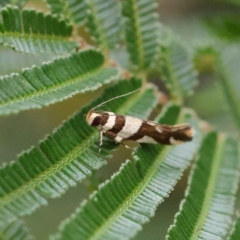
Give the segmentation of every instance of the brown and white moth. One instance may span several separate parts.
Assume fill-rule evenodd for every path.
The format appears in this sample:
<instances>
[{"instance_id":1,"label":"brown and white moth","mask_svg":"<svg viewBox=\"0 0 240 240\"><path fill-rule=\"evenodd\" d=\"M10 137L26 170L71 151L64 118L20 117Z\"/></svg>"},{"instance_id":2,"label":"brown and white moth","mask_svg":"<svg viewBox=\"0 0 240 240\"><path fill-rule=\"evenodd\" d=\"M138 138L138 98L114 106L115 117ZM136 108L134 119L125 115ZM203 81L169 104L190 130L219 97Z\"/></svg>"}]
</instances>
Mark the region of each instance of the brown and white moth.
<instances>
[{"instance_id":1,"label":"brown and white moth","mask_svg":"<svg viewBox=\"0 0 240 240\"><path fill-rule=\"evenodd\" d=\"M103 135L111 139L114 139L116 143L122 143L125 147L130 148L122 142L126 140L131 140L140 143L147 143L171 145L177 145L186 142L191 141L195 132L189 124L170 125L160 124L152 121L144 120L132 116L115 114L114 112L100 111L95 111L95 109L103 105L108 102L118 98L126 96L138 90L122 95L116 97L108 100L91 109L86 116L86 120L89 125L93 127L97 127L100 132L100 147L102 144L102 139Z\"/></svg>"}]
</instances>

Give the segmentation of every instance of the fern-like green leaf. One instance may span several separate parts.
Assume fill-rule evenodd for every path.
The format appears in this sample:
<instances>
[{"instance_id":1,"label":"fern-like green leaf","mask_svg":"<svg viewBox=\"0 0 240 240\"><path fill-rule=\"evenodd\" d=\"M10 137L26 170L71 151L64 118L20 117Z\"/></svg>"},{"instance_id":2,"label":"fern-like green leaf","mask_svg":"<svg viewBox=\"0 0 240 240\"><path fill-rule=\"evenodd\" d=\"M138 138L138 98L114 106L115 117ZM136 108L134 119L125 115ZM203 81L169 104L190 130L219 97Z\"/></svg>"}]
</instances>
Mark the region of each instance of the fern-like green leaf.
<instances>
[{"instance_id":1,"label":"fern-like green leaf","mask_svg":"<svg viewBox=\"0 0 240 240\"><path fill-rule=\"evenodd\" d=\"M33 108L40 108L72 96L73 95L81 92L81 93L99 88L104 84L108 83L116 78L118 72L116 69L103 67L104 59L102 54L94 50L87 50L79 53L74 54L69 57L61 58L57 59L50 63L44 64L40 67L33 67L29 69L23 69L21 74L15 73L0 78L0 114L4 115L23 110Z\"/></svg>"},{"instance_id":2,"label":"fern-like green leaf","mask_svg":"<svg viewBox=\"0 0 240 240\"><path fill-rule=\"evenodd\" d=\"M186 48L181 44L179 40L173 39L172 34L165 29L161 28L162 32L160 47L159 60L155 62L157 62L156 68L160 68L161 76L160 74L161 79L165 82L166 86L170 91L172 98L181 100L185 96L193 93L193 89L197 84L197 76L192 62Z\"/></svg>"},{"instance_id":3,"label":"fern-like green leaf","mask_svg":"<svg viewBox=\"0 0 240 240\"><path fill-rule=\"evenodd\" d=\"M22 221L18 220L9 224L3 225L0 224L0 239L3 240L32 240L35 239L28 234L28 230L24 225Z\"/></svg>"},{"instance_id":4,"label":"fern-like green leaf","mask_svg":"<svg viewBox=\"0 0 240 240\"><path fill-rule=\"evenodd\" d=\"M200 239L212 240L213 239L224 239L225 236L231 222L231 218L234 210L234 204L239 178L239 168L240 164L239 157L238 142L232 139L219 136L214 132L207 134L204 140L199 153L199 158L191 178L189 187L186 198L181 205L180 211L175 218L174 225L170 228L167 239L171 240Z\"/></svg>"},{"instance_id":5,"label":"fern-like green leaf","mask_svg":"<svg viewBox=\"0 0 240 240\"><path fill-rule=\"evenodd\" d=\"M1 28L0 35L0 43L6 46L9 46L18 51L32 54L39 53L68 53L74 50L78 45L76 42L68 40L72 32L72 25L67 25L64 21L60 21L55 17L51 15L45 15L41 12L37 12L34 10L25 10L21 11L15 7L8 7L2 9L3 24Z\"/></svg>"},{"instance_id":6,"label":"fern-like green leaf","mask_svg":"<svg viewBox=\"0 0 240 240\"><path fill-rule=\"evenodd\" d=\"M109 156L109 150L117 146L113 141L105 142L101 148L101 153L99 153L99 147L98 140L99 134L97 130L88 126L84 116L91 108L104 101L115 96L131 91L141 86L141 81L132 79L129 81L121 81L105 91L102 97L97 100L72 117L50 135L45 140L41 141L38 147L34 147L23 153L19 157L18 161L12 163L4 166L0 170L0 221L14 220L16 216L28 214L38 207L47 203L46 197L56 198L62 194L71 186L82 180L92 173L92 170L96 170L107 162L103 159ZM127 97L115 100L106 105L106 110L114 111L118 113L127 114L131 114L140 117L145 118L149 115L151 110L156 104L156 98L152 89L148 89L144 92L139 92Z\"/></svg>"},{"instance_id":7,"label":"fern-like green leaf","mask_svg":"<svg viewBox=\"0 0 240 240\"><path fill-rule=\"evenodd\" d=\"M68 18L71 22L75 22L77 25L81 25L86 24L86 25L91 36L101 50L108 54L109 50L110 49L114 48L119 41L120 37L121 29L121 9L118 0L104 1L106 0L82 0L78 1L76 0L72 1L54 0L47 0L53 12Z\"/></svg>"},{"instance_id":8,"label":"fern-like green leaf","mask_svg":"<svg viewBox=\"0 0 240 240\"><path fill-rule=\"evenodd\" d=\"M88 239L130 239L141 229L143 224L147 222L153 216L157 206L160 203L167 197L181 175L183 171L188 165L199 145L199 135L196 135L193 141L176 147L146 144L142 144L134 155L134 162L128 161L122 166L119 172L113 175L111 179L99 187L98 191L91 195L89 200L84 202L69 219L63 222L60 228L60 233L53 236L53 239L67 239L71 240L75 239L79 239L83 240ZM180 112L180 107L176 105L169 105L158 122L160 123L175 124L179 122L183 117Z\"/></svg>"},{"instance_id":9,"label":"fern-like green leaf","mask_svg":"<svg viewBox=\"0 0 240 240\"><path fill-rule=\"evenodd\" d=\"M119 41L120 37L121 29L121 10L118 0L113 0L109 1L103 0L86 0L87 4L88 12L88 17L87 26L90 33L93 37L95 41L98 45L100 49L106 52L110 49L114 48Z\"/></svg>"},{"instance_id":10,"label":"fern-like green leaf","mask_svg":"<svg viewBox=\"0 0 240 240\"><path fill-rule=\"evenodd\" d=\"M53 14L55 14L61 18L69 20L72 24L74 23L78 25L78 26L82 26L86 21L87 12L86 5L86 1L84 0L47 0L47 2Z\"/></svg>"},{"instance_id":11,"label":"fern-like green leaf","mask_svg":"<svg viewBox=\"0 0 240 240\"><path fill-rule=\"evenodd\" d=\"M155 0L127 0L123 2L123 14L126 18L125 25L125 32L127 44L127 48L130 55L131 61L141 69L147 68L152 63L157 52L158 38L157 34L158 24L157 20L158 16L154 11L156 10L156 4Z\"/></svg>"}]
</instances>

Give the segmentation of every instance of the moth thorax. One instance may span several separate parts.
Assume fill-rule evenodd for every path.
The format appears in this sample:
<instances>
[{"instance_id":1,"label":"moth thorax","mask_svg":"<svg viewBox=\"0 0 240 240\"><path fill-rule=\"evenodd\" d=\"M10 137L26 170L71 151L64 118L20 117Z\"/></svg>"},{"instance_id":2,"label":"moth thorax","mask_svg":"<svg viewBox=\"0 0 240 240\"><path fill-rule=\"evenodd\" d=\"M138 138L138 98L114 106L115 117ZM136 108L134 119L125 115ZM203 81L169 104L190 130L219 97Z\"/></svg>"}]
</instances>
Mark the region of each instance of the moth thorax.
<instances>
[{"instance_id":1,"label":"moth thorax","mask_svg":"<svg viewBox=\"0 0 240 240\"><path fill-rule=\"evenodd\" d=\"M92 112L94 111L89 111L86 116L86 120L89 125L92 126L99 126L101 122L101 119L102 117L100 113Z\"/></svg>"}]
</instances>

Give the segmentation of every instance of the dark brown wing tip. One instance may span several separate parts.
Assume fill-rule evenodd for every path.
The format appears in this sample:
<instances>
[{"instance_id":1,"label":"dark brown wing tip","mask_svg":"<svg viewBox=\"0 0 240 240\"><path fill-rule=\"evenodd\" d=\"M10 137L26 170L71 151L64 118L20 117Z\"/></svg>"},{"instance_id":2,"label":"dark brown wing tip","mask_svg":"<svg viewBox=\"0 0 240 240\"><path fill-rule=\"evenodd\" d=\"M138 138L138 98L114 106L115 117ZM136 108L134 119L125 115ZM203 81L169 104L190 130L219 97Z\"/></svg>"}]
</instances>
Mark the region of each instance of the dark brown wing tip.
<instances>
[{"instance_id":1,"label":"dark brown wing tip","mask_svg":"<svg viewBox=\"0 0 240 240\"><path fill-rule=\"evenodd\" d=\"M177 145L186 142L191 141L193 139L195 132L193 128L190 125L186 124L180 124L182 125L177 125L173 126L172 137L171 136L170 141L171 145Z\"/></svg>"}]
</instances>

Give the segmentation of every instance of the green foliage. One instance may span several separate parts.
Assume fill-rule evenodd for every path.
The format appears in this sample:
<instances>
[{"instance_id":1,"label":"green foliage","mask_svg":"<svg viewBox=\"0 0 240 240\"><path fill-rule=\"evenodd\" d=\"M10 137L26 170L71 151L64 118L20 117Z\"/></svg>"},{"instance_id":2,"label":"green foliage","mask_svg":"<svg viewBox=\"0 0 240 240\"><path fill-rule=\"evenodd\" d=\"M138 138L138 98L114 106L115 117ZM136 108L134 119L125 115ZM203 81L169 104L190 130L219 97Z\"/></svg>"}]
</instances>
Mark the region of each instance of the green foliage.
<instances>
[{"instance_id":1,"label":"green foliage","mask_svg":"<svg viewBox=\"0 0 240 240\"><path fill-rule=\"evenodd\" d=\"M65 53L73 51L78 45L75 41L69 41L69 38L72 32L72 26L67 24L63 20L61 21L49 14L44 16L44 13L33 10L25 10L21 11L17 8L8 7L2 9L2 13L3 23L0 28L0 42L5 46L9 46L18 51L32 54L49 52L52 53Z\"/></svg>"},{"instance_id":2,"label":"green foliage","mask_svg":"<svg viewBox=\"0 0 240 240\"><path fill-rule=\"evenodd\" d=\"M116 69L103 67L104 61L102 54L94 50L88 50L73 54L69 57L61 58L55 60L49 63L44 64L40 67L33 67L29 69L23 69L21 73L14 73L0 78L0 114L4 115L17 112L23 110L33 108L40 108L72 96L78 93L82 93L99 88L104 84L108 83L114 80L118 73ZM86 65L86 61L89 63Z\"/></svg>"},{"instance_id":3,"label":"green foliage","mask_svg":"<svg viewBox=\"0 0 240 240\"><path fill-rule=\"evenodd\" d=\"M70 22L75 22L79 27L85 24L90 34L90 35L97 44L100 49L106 53L108 53L109 49L113 49L120 40L121 26L121 14L119 4L117 0L106 1L104 0L88 0L84 1L82 0L78 1L76 0L72 1L52 0L47 0L53 12L64 18L70 19Z\"/></svg>"},{"instance_id":4,"label":"green foliage","mask_svg":"<svg viewBox=\"0 0 240 240\"><path fill-rule=\"evenodd\" d=\"M141 86L140 81L132 79L131 82L121 81L116 85L106 90L102 97L98 99L78 113L72 117L50 135L40 142L38 147L33 147L19 156L18 161L12 163L4 166L0 170L0 187L1 191L0 214L0 221L5 219L12 220L16 216L28 214L39 206L47 204L46 197L56 198L62 194L71 186L75 186L77 182L83 180L95 170L106 164L104 158L109 157L109 150L115 146L111 143L104 143L101 149L101 154L98 153L98 130L88 127L84 116L92 107L114 96L117 92L121 94L129 90L135 89ZM118 100L108 105L107 110L125 113L130 113L140 117L146 118L150 110L156 105L152 89L149 89L144 92L136 94L130 97Z\"/></svg>"},{"instance_id":5,"label":"green foliage","mask_svg":"<svg viewBox=\"0 0 240 240\"><path fill-rule=\"evenodd\" d=\"M16 221L9 224L7 224L3 226L0 225L0 239L3 240L32 240L35 239L28 234L28 229L24 226L22 221Z\"/></svg>"},{"instance_id":6,"label":"green foliage","mask_svg":"<svg viewBox=\"0 0 240 240\"><path fill-rule=\"evenodd\" d=\"M61 18L66 19L72 23L76 23L78 26L82 26L85 21L86 15L86 2L83 0L47 0L47 2L50 8L51 8L51 12L55 14Z\"/></svg>"},{"instance_id":7,"label":"green foliage","mask_svg":"<svg viewBox=\"0 0 240 240\"><path fill-rule=\"evenodd\" d=\"M235 198L239 176L239 157L238 142L230 138L225 139L222 135L218 136L214 131L206 136L202 144L199 154L199 158L194 169L187 192L186 198L181 206L180 212L176 215L174 225L170 228L167 239L222 239L225 237L230 225L231 219L234 209Z\"/></svg>"},{"instance_id":8,"label":"green foliage","mask_svg":"<svg viewBox=\"0 0 240 240\"><path fill-rule=\"evenodd\" d=\"M65 219L51 239L124 239L132 239L154 215L157 207L168 197L186 168L190 165L191 171L185 197L168 231L167 239L179 240L206 239L225 239L227 235L232 239L239 239L239 219L231 235L229 228L234 225L233 216L239 178L239 140L215 131L209 132L213 127L200 119L194 111L185 107L186 98L195 92L199 80L201 90L215 76L217 85L222 87L226 100L220 100L211 92L211 97L201 99L202 106L227 102L229 106L229 115L233 115L237 125L233 127L236 132L240 130L239 87L239 35L238 16L231 14L220 18L216 15L207 21L208 28L212 34L204 35L206 25L201 27L198 37L201 46L192 43L193 34L189 31L186 42L177 36L176 32L158 22L157 5L155 0L65 0L46 0L47 4L42 9L49 6L50 14L22 8L25 3L33 6L40 3L22 0L5 0L0 2L0 52L1 56L0 79L0 115L8 115L31 109L42 108L65 100L76 94L89 92L103 87L103 93L90 103L85 103L86 99L79 94L80 106L87 104L38 143L19 154L16 160L0 165L0 239L9 240L30 240L27 231L20 218L33 212L37 209L63 195L72 187L87 178L90 184L103 181L98 178L99 169L105 164L119 144L104 137L103 145L99 148L99 131L86 123L85 115L90 109L108 100L135 90L140 89L130 95L105 103L101 110L146 119L153 119L160 124L174 125L188 122L196 132L192 141L178 146L143 144L136 146L132 154L132 160L126 160L112 177L103 183L80 205L73 214ZM155 82L165 93L159 92L157 88L146 82ZM124 161L122 152L116 151L113 155ZM223 131L227 132L228 126L233 126L226 121ZM190 25L190 21L181 30L199 25ZM32 137L31 129L28 125L25 130ZM36 117L36 128L42 125ZM6 120L12 125L10 116L5 116ZM29 113L22 113L20 117L25 118ZM152 237L160 238L160 231ZM41 232L44 233L42 225L38 223ZM51 119L47 116L44 120L48 123ZM206 135L202 144L201 135ZM121 46L120 50L114 49L117 45ZM219 118L213 110L212 116ZM191 164L195 156L199 159ZM16 58L13 52L23 58ZM0 143L6 140L0 136ZM55 117L51 111L51 118ZM44 113L40 111L35 115Z\"/></svg>"},{"instance_id":9,"label":"green foliage","mask_svg":"<svg viewBox=\"0 0 240 240\"><path fill-rule=\"evenodd\" d=\"M125 32L127 47L132 63L138 66L139 70L143 70L149 66L153 61L157 53L158 39L157 31L158 27L157 17L159 16L154 12L156 9L156 2L153 0L127 0L123 2L123 14L125 18Z\"/></svg>"},{"instance_id":10,"label":"green foliage","mask_svg":"<svg viewBox=\"0 0 240 240\"><path fill-rule=\"evenodd\" d=\"M93 38L98 45L101 50L106 51L110 49L114 48L120 39L121 27L121 14L119 5L118 0L107 1L103 0L86 0L87 4L87 9L88 13L87 18L87 26L90 33Z\"/></svg>"},{"instance_id":11,"label":"green foliage","mask_svg":"<svg viewBox=\"0 0 240 240\"><path fill-rule=\"evenodd\" d=\"M197 75L192 62L186 49L180 42L181 41L175 39L172 33L166 29L162 28L162 35L161 37L159 58L156 64L160 65L160 75L162 80L163 80L170 91L172 98L182 101L184 97L193 93L194 88L198 83L197 79Z\"/></svg>"},{"instance_id":12,"label":"green foliage","mask_svg":"<svg viewBox=\"0 0 240 240\"><path fill-rule=\"evenodd\" d=\"M199 145L199 136L196 136L193 142L175 148L164 146L151 146L144 144L133 154L134 162L128 161L121 166L120 171L113 175L111 179L99 187L98 191L91 195L89 200L83 203L80 208L76 210L72 217L64 222L61 227L61 235L55 237L59 239L117 239L120 234L123 239L130 239L140 230L142 225L148 221L154 214L156 207L160 203L167 197L181 175L183 171L189 164ZM180 107L176 105L170 105L164 110L164 114L155 120L161 124L168 123L174 124L179 123L180 118L183 120L182 116L180 117ZM84 225L87 221L90 225Z\"/></svg>"},{"instance_id":13,"label":"green foliage","mask_svg":"<svg viewBox=\"0 0 240 240\"><path fill-rule=\"evenodd\" d=\"M230 236L229 239L230 240L238 240L240 237L240 218L238 218L234 227L233 231Z\"/></svg>"}]
</instances>

